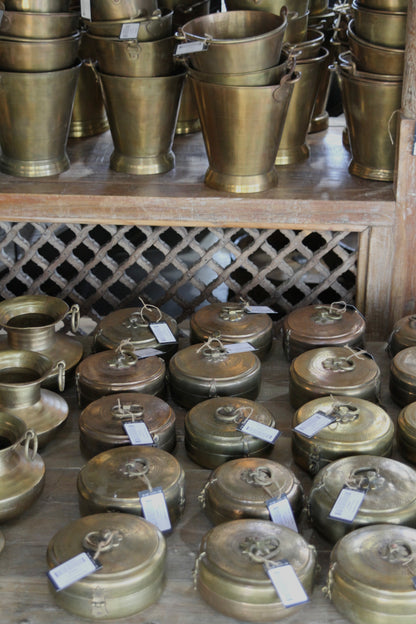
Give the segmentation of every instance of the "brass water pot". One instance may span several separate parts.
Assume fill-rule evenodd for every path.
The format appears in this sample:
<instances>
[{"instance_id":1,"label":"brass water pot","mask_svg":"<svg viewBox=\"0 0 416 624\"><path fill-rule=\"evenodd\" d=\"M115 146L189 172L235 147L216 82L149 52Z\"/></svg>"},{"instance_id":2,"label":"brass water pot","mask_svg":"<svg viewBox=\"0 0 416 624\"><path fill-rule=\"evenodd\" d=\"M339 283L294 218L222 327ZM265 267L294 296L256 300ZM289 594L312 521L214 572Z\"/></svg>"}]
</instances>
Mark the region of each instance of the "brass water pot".
<instances>
[{"instance_id":1,"label":"brass water pot","mask_svg":"<svg viewBox=\"0 0 416 624\"><path fill-rule=\"evenodd\" d=\"M26 11L4 11L0 24L0 35L6 35L10 37L14 37L32 39L51 39L68 37L72 34L76 33L79 27L79 13L74 11L66 13L33 13Z\"/></svg>"}]
</instances>

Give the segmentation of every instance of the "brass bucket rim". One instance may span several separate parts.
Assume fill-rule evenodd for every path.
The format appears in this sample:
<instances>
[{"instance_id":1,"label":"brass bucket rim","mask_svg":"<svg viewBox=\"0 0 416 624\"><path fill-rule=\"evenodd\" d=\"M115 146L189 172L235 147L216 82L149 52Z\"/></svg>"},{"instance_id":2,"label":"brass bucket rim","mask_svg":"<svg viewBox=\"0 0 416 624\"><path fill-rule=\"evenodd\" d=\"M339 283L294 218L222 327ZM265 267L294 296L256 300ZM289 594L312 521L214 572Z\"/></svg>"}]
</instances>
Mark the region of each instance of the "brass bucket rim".
<instances>
[{"instance_id":1,"label":"brass bucket rim","mask_svg":"<svg viewBox=\"0 0 416 624\"><path fill-rule=\"evenodd\" d=\"M358 11L364 15L367 14L370 16L379 17L387 17L387 18L392 16L396 17L400 17L407 18L407 11L393 11L377 9L373 9L361 4L359 4L357 0L353 0L351 6L353 10Z\"/></svg>"},{"instance_id":2,"label":"brass bucket rim","mask_svg":"<svg viewBox=\"0 0 416 624\"><path fill-rule=\"evenodd\" d=\"M20 78L24 77L30 80L37 80L41 77L47 77L48 75L55 76L59 73L75 71L73 70L79 68L86 62L82 59L76 59L75 64L68 67L56 70L36 71L18 71L11 69L0 69L0 75L10 75L12 78L16 76Z\"/></svg>"},{"instance_id":3,"label":"brass bucket rim","mask_svg":"<svg viewBox=\"0 0 416 624\"><path fill-rule=\"evenodd\" d=\"M356 79L354 80L388 84L395 84L403 82L403 75L396 75L378 74L357 70L356 64L354 60L349 61L345 59L348 55L351 57L351 53L349 50L342 53L338 56L338 60L335 64L335 68L351 79Z\"/></svg>"},{"instance_id":4,"label":"brass bucket rim","mask_svg":"<svg viewBox=\"0 0 416 624\"><path fill-rule=\"evenodd\" d=\"M77 32L71 34L65 37L44 39L36 39L25 37L14 37L0 34L0 41L15 43L26 44L36 46L51 44L58 45L62 44L68 41L72 41L81 38L83 34L81 30L77 30Z\"/></svg>"},{"instance_id":5,"label":"brass bucket rim","mask_svg":"<svg viewBox=\"0 0 416 624\"><path fill-rule=\"evenodd\" d=\"M10 388L15 389L20 389L23 387L28 387L39 386L46 379L53 369L54 365L51 359L47 356L41 353L22 349L8 349L0 352L0 389L6 389ZM14 368L19 368L19 363L24 359L28 360L33 369L36 374L36 378L24 381L1 381L1 374L4 370L2 365L5 358L14 363Z\"/></svg>"},{"instance_id":6,"label":"brass bucket rim","mask_svg":"<svg viewBox=\"0 0 416 624\"><path fill-rule=\"evenodd\" d=\"M388 54L396 54L404 57L404 48L395 48L391 47L383 46L362 38L357 35L354 29L355 20L351 19L348 24L347 31L348 37L354 40L363 47L368 48L376 52Z\"/></svg>"}]
</instances>

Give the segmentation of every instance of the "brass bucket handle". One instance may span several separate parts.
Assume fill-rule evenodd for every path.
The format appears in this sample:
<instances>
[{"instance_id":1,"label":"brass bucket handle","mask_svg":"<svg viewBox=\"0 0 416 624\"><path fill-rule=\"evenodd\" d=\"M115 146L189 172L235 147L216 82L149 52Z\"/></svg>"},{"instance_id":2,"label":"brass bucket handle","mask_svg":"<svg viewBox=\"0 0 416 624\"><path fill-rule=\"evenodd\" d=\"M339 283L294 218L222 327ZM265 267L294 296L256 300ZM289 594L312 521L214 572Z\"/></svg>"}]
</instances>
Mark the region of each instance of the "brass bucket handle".
<instances>
[{"instance_id":1,"label":"brass bucket handle","mask_svg":"<svg viewBox=\"0 0 416 624\"><path fill-rule=\"evenodd\" d=\"M37 453L38 447L38 437L36 433L35 433L33 429L28 429L26 432L24 442L24 447L25 457L30 461L34 461ZM32 449L30 447L31 443L33 443Z\"/></svg>"},{"instance_id":2,"label":"brass bucket handle","mask_svg":"<svg viewBox=\"0 0 416 624\"><path fill-rule=\"evenodd\" d=\"M274 90L272 95L274 100L279 103L280 93L280 89L286 84L290 84L288 85L294 84L299 81L301 77L301 73L291 69L285 74L284 74L279 83Z\"/></svg>"}]
</instances>

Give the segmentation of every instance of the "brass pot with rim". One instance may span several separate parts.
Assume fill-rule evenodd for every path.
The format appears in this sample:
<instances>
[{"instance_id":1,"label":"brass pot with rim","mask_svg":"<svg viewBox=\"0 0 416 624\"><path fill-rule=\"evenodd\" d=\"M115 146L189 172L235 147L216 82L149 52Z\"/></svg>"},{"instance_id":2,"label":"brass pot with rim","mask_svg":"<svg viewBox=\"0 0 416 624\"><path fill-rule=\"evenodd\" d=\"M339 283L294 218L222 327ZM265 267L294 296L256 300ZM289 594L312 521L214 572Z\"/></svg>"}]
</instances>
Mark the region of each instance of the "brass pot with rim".
<instances>
[{"instance_id":1,"label":"brass pot with rim","mask_svg":"<svg viewBox=\"0 0 416 624\"><path fill-rule=\"evenodd\" d=\"M390 364L390 373L389 386L391 397L395 403L402 407L408 405L416 400L416 346L410 346L399 351L393 358Z\"/></svg>"}]
</instances>

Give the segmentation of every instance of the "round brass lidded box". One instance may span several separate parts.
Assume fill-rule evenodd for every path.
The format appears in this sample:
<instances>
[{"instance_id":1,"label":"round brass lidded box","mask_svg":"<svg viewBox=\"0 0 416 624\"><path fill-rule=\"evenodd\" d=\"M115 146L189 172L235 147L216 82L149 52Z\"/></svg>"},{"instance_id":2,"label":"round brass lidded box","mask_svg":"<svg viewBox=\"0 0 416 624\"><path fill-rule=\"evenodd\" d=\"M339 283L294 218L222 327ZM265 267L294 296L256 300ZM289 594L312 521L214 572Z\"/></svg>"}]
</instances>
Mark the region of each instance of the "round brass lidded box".
<instances>
[{"instance_id":1,"label":"round brass lidded box","mask_svg":"<svg viewBox=\"0 0 416 624\"><path fill-rule=\"evenodd\" d=\"M261 423L270 427L274 427L275 421L268 409L259 403L240 397L217 397L202 402L195 406L185 415L185 448L190 458L198 464L207 468L215 468L228 460L246 456L265 456L274 448L270 443L240 431L237 427L248 417L254 421Z\"/></svg>"},{"instance_id":2,"label":"round brass lidded box","mask_svg":"<svg viewBox=\"0 0 416 624\"><path fill-rule=\"evenodd\" d=\"M282 332L283 348L288 361L307 350L321 347L342 346L348 345L352 347L363 345L366 324L363 316L354 306L348 305L343 302L335 302L329 305L315 305L298 308L289 313L283 321Z\"/></svg>"},{"instance_id":3,"label":"round brass lidded box","mask_svg":"<svg viewBox=\"0 0 416 624\"><path fill-rule=\"evenodd\" d=\"M223 343L249 342L255 348L255 352L261 360L271 348L273 336L273 325L269 315L262 313L250 313L246 302L240 302L214 303L206 306L195 312L190 318L191 338L191 343L200 343L206 341L211 335L218 335Z\"/></svg>"},{"instance_id":4,"label":"round brass lidded box","mask_svg":"<svg viewBox=\"0 0 416 624\"><path fill-rule=\"evenodd\" d=\"M400 319L395 323L389 339L388 348L391 355L394 356L400 351L409 347L416 346L416 315L410 315Z\"/></svg>"},{"instance_id":5,"label":"round brass lidded box","mask_svg":"<svg viewBox=\"0 0 416 624\"><path fill-rule=\"evenodd\" d=\"M402 407L416 401L416 345L400 350L393 358L390 365L390 380L389 385L391 396L395 403Z\"/></svg>"},{"instance_id":6,"label":"round brass lidded box","mask_svg":"<svg viewBox=\"0 0 416 624\"><path fill-rule=\"evenodd\" d=\"M370 455L389 456L392 451L394 435L394 425L392 420L385 410L372 402L357 397L333 396L326 396L308 402L299 408L293 416L292 445L293 457L298 465L308 472L313 475L330 462L345 457L353 455ZM296 431L295 427L303 424L316 414L323 415L328 419L327 424L311 437Z\"/></svg>"},{"instance_id":7,"label":"round brass lidded box","mask_svg":"<svg viewBox=\"0 0 416 624\"><path fill-rule=\"evenodd\" d=\"M410 527L379 524L358 529L342 538L332 550L326 592L337 610L353 624L413 624L416 610L416 594L414 584L416 552L416 530Z\"/></svg>"},{"instance_id":8,"label":"round brass lidded box","mask_svg":"<svg viewBox=\"0 0 416 624\"><path fill-rule=\"evenodd\" d=\"M115 512L85 516L71 523L56 533L50 541L47 550L47 561L49 568L53 568L86 551L99 560L102 568L58 592L50 585L57 604L73 614L90 619L113 619L125 617L139 612L157 601L163 591L166 557L166 541L162 534L154 525L139 517L132 514Z\"/></svg>"},{"instance_id":9,"label":"round brass lidded box","mask_svg":"<svg viewBox=\"0 0 416 624\"><path fill-rule=\"evenodd\" d=\"M404 407L399 414L397 422L397 440L400 452L407 461L416 464L416 402L412 402Z\"/></svg>"},{"instance_id":10,"label":"round brass lidded box","mask_svg":"<svg viewBox=\"0 0 416 624\"><path fill-rule=\"evenodd\" d=\"M176 417L172 408L163 400L153 395L133 392L124 392L102 397L92 402L81 412L79 420L80 438L81 449L87 457L91 457L108 449L131 444L124 427L124 423L135 422L144 422L153 440L155 446L169 452L175 447L176 439L175 421Z\"/></svg>"},{"instance_id":11,"label":"round brass lidded box","mask_svg":"<svg viewBox=\"0 0 416 624\"><path fill-rule=\"evenodd\" d=\"M348 347L323 347L306 351L295 358L290 364L289 395L291 405L296 408L313 399L332 394L348 396L354 396L371 401L378 402L378 398L380 383L380 369L370 354L364 351L356 351Z\"/></svg>"},{"instance_id":12,"label":"round brass lidded box","mask_svg":"<svg viewBox=\"0 0 416 624\"><path fill-rule=\"evenodd\" d=\"M326 466L315 476L309 500L309 511L313 526L329 541L334 542L349 532L361 526L382 523L399 524L416 527L416 471L402 462L383 457L362 455L343 458L335 461ZM355 491L361 491L365 493L363 500L352 522L345 522L339 519L332 519L329 515L343 487Z\"/></svg>"},{"instance_id":13,"label":"round brass lidded box","mask_svg":"<svg viewBox=\"0 0 416 624\"><path fill-rule=\"evenodd\" d=\"M202 598L216 610L230 617L251 622L265 622L279 620L296 612L303 605L293 606L288 608L283 605L264 567L284 560L290 564L308 596L312 593L316 561L316 552L301 535L292 530L269 521L255 519L241 519L220 524L209 531L203 538L195 568L195 584Z\"/></svg>"},{"instance_id":14,"label":"round brass lidded box","mask_svg":"<svg viewBox=\"0 0 416 624\"><path fill-rule=\"evenodd\" d=\"M211 397L222 396L237 396L255 400L259 394L261 382L261 364L257 355L250 351L239 353L229 353L219 338L213 337L204 343L189 346L177 352L169 362L169 380L172 397L175 402L184 407L191 407Z\"/></svg>"},{"instance_id":15,"label":"round brass lidded box","mask_svg":"<svg viewBox=\"0 0 416 624\"><path fill-rule=\"evenodd\" d=\"M215 469L201 492L199 499L206 514L213 524L219 524L223 522L245 518L256 518L264 520L270 520L270 513L266 503L270 499L286 495L295 516L299 515L303 502L303 489L299 481L291 470L276 462L268 459L251 457L245 457L228 461Z\"/></svg>"}]
</instances>

